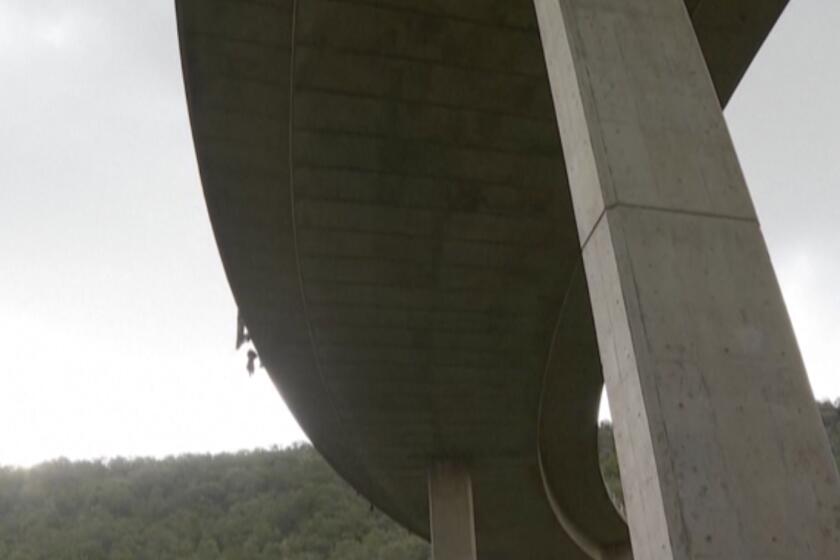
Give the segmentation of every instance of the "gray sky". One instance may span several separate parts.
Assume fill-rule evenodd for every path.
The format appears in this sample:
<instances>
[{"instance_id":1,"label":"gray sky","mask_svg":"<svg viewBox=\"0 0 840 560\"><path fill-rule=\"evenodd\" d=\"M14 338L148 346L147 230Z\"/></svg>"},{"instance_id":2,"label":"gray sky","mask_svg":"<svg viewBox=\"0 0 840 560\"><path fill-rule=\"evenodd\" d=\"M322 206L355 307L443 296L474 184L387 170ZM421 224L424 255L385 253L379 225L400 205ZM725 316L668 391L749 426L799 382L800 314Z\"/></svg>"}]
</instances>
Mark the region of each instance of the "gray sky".
<instances>
[{"instance_id":1,"label":"gray sky","mask_svg":"<svg viewBox=\"0 0 840 560\"><path fill-rule=\"evenodd\" d=\"M248 378L244 356L233 351L236 310L218 258L199 185L182 85L172 0L3 0L0 5L0 422L0 464L28 465L62 455L73 458L217 451L290 443L304 438L263 372ZM817 397L840 397L834 350L840 347L840 126L840 3L835 0L793 0L726 113L758 209Z\"/></svg>"}]
</instances>

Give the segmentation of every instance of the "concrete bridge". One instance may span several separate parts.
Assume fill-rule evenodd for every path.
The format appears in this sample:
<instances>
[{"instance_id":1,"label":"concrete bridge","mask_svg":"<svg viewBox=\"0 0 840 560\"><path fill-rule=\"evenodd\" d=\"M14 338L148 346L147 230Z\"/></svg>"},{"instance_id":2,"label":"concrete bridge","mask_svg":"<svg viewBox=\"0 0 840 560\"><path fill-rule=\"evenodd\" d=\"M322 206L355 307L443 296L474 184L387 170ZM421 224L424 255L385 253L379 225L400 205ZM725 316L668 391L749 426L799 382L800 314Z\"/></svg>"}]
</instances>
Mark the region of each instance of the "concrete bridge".
<instances>
[{"instance_id":1,"label":"concrete bridge","mask_svg":"<svg viewBox=\"0 0 840 560\"><path fill-rule=\"evenodd\" d=\"M196 150L209 212L230 285L264 364L312 442L348 482L402 525L432 541L436 560L569 559L583 558L812 560L840 558L840 483L747 189L721 112L787 2L776 0L177 0L181 48ZM596 415L605 380L612 408L627 508L627 524L607 496L598 466Z\"/></svg>"}]
</instances>

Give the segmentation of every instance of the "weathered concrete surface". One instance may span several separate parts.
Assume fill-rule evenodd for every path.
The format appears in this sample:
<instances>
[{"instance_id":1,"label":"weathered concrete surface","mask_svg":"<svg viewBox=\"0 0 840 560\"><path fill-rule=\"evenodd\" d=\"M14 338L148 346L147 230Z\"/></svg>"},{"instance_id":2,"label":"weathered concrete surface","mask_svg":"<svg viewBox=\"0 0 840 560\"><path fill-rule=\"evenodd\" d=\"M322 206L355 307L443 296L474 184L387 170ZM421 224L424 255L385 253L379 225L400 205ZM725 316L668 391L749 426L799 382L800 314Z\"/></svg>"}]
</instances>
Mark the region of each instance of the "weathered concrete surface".
<instances>
[{"instance_id":1,"label":"weathered concrete surface","mask_svg":"<svg viewBox=\"0 0 840 560\"><path fill-rule=\"evenodd\" d=\"M429 469L428 489L429 496L430 535L434 560L477 560L477 554L474 515L474 506L471 477L466 465L450 462L435 462Z\"/></svg>"},{"instance_id":2,"label":"weathered concrete surface","mask_svg":"<svg viewBox=\"0 0 840 560\"><path fill-rule=\"evenodd\" d=\"M579 245L536 18L531 0L178 0L179 27L190 113L207 205L230 284L264 364L311 440L338 472L381 509L418 534L429 536L427 470L437 459L456 458L469 462L474 500L477 553L482 560L586 558L583 545L611 551L627 543L628 533L605 491L598 471L596 415L602 380L586 284L582 282ZM732 1L711 12L692 1L722 101L726 99L778 13L747 0ZM717 44L733 30L750 41Z\"/></svg>"},{"instance_id":3,"label":"weathered concrete surface","mask_svg":"<svg viewBox=\"0 0 840 560\"><path fill-rule=\"evenodd\" d=\"M422 536L429 533L426 472L436 458L457 457L470 461L475 503L477 549L483 559L585 557L558 526L544 492L536 457L537 415L550 342L566 287L579 255L568 190L557 187L565 172L533 9L531 4L485 3L471 18L459 2L415 9L325 1L259 3L204 1L180 3L181 34L197 153L210 214L233 291L264 362L308 435L335 468L379 507ZM596 407L576 408L580 436L561 451L596 468L582 469L573 487L592 520L612 519L613 541L627 535L604 489L597 466ZM576 386L597 394L602 384L596 371Z\"/></svg>"},{"instance_id":4,"label":"weathered concrete surface","mask_svg":"<svg viewBox=\"0 0 840 560\"><path fill-rule=\"evenodd\" d=\"M536 4L568 169L604 374L611 405L634 554L637 560L718 558L810 560L840 558L840 482L740 167L686 7L678 0L537 0Z\"/></svg>"}]
</instances>

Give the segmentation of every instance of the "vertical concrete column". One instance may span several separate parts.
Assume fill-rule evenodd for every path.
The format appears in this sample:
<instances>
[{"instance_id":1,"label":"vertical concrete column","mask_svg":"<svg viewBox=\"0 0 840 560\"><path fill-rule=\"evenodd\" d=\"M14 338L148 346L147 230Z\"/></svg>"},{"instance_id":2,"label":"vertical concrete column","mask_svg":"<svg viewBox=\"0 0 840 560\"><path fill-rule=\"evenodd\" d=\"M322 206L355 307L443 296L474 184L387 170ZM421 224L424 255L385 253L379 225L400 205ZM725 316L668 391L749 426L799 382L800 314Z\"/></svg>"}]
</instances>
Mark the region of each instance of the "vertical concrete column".
<instances>
[{"instance_id":1,"label":"vertical concrete column","mask_svg":"<svg viewBox=\"0 0 840 560\"><path fill-rule=\"evenodd\" d=\"M447 462L437 462L429 470L429 504L433 560L477 560L472 489L469 471L463 465Z\"/></svg>"},{"instance_id":2,"label":"vertical concrete column","mask_svg":"<svg viewBox=\"0 0 840 560\"><path fill-rule=\"evenodd\" d=\"M840 559L840 483L750 197L701 51L683 0L535 0L569 177L607 389L611 405L635 560L671 559L808 560Z\"/></svg>"}]
</instances>

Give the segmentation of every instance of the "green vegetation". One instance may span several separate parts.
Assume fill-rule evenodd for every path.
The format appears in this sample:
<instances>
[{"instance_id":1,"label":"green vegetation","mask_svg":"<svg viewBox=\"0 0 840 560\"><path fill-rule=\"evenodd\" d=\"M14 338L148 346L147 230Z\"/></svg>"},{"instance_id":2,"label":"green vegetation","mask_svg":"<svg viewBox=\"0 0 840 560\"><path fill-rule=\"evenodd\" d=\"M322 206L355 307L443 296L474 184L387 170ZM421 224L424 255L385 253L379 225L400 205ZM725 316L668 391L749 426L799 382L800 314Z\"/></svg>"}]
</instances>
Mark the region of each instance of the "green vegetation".
<instances>
[{"instance_id":1,"label":"green vegetation","mask_svg":"<svg viewBox=\"0 0 840 560\"><path fill-rule=\"evenodd\" d=\"M0 469L0 560L156 560L160 559L233 560L427 560L429 545L396 526L341 481L310 446L301 446L288 449L208 456L186 456L161 460L113 460L108 463L55 461L27 470Z\"/></svg>"},{"instance_id":2,"label":"green vegetation","mask_svg":"<svg viewBox=\"0 0 840 560\"><path fill-rule=\"evenodd\" d=\"M598 440L599 456L604 483L616 506L619 510L624 511L623 495L621 485L619 467L615 447L612 425L607 422L602 422L599 426Z\"/></svg>"},{"instance_id":3,"label":"green vegetation","mask_svg":"<svg viewBox=\"0 0 840 560\"><path fill-rule=\"evenodd\" d=\"M396 526L341 481L310 446L299 446L288 449L159 459L113 460L107 463L55 461L30 469L0 468L0 560L151 560L166 559L209 560L428 560L429 545ZM620 498L620 487L610 425L601 425L600 449L607 486ZM836 455L840 455L840 405L823 402L819 407Z\"/></svg>"}]
</instances>

